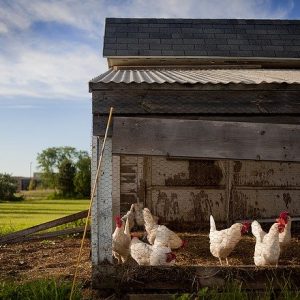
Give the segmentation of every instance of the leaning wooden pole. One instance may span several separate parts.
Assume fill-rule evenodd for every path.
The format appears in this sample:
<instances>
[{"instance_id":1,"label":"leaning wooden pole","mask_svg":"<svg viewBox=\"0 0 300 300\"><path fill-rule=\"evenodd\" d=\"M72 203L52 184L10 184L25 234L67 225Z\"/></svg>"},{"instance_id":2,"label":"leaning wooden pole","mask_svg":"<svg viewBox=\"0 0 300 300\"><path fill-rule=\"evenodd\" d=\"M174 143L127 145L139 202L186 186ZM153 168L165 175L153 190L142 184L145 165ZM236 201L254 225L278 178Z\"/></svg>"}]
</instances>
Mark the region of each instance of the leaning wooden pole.
<instances>
[{"instance_id":1,"label":"leaning wooden pole","mask_svg":"<svg viewBox=\"0 0 300 300\"><path fill-rule=\"evenodd\" d=\"M74 292L77 277L79 264L80 264L82 253L84 242L86 236L88 225L89 217L90 217L93 200L97 188L97 184L99 177L102 160L106 142L107 137L112 117L113 109L113 107L110 108L109 117L107 123L105 134L100 154L97 170L92 189L90 202L84 230L79 253L77 260L75 272L73 280L72 287L69 300L72 300Z\"/></svg>"}]
</instances>

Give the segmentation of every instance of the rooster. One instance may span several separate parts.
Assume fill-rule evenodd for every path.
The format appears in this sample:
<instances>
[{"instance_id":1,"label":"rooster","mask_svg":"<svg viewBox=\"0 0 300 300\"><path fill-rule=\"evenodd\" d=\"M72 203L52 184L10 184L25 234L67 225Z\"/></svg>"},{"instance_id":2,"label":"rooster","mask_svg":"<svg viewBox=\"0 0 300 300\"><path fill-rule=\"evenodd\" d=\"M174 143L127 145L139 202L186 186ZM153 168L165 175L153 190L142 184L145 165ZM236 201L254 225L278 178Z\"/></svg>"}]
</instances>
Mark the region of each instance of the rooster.
<instances>
[{"instance_id":1,"label":"rooster","mask_svg":"<svg viewBox=\"0 0 300 300\"><path fill-rule=\"evenodd\" d=\"M279 240L281 252L286 248L291 241L291 224L292 220L287 211L284 211L280 213L279 219L282 219L286 225L283 231L284 232L279 233Z\"/></svg>"},{"instance_id":2,"label":"rooster","mask_svg":"<svg viewBox=\"0 0 300 300\"><path fill-rule=\"evenodd\" d=\"M219 259L221 266L222 264L222 259L226 259L227 266L229 264L227 258L241 239L242 235L248 232L250 224L246 222L242 224L243 223L235 223L229 228L222 230L217 230L213 216L211 214L210 219L210 232L209 236L210 242L210 251L213 256Z\"/></svg>"},{"instance_id":3,"label":"rooster","mask_svg":"<svg viewBox=\"0 0 300 300\"><path fill-rule=\"evenodd\" d=\"M112 252L114 257L118 260L118 264L126 262L130 253L129 248L131 240L129 224L129 220L127 218L126 223L123 222L119 215L115 218L116 222L116 227L114 232L112 236Z\"/></svg>"},{"instance_id":4,"label":"rooster","mask_svg":"<svg viewBox=\"0 0 300 300\"><path fill-rule=\"evenodd\" d=\"M165 226L157 224L148 208L144 208L143 210L143 214L145 225L145 229L147 233L147 238L150 244L153 245L155 241L158 228L162 233L160 236L160 241L161 245L167 246L171 248L172 249L177 249L186 245L186 241L184 241L174 232L169 229Z\"/></svg>"},{"instance_id":5,"label":"rooster","mask_svg":"<svg viewBox=\"0 0 300 300\"><path fill-rule=\"evenodd\" d=\"M172 253L170 248L158 245L150 245L141 241L134 235L130 244L130 253L133 259L140 265L149 265L154 266L169 265L173 265L175 262L176 256Z\"/></svg>"}]
</instances>

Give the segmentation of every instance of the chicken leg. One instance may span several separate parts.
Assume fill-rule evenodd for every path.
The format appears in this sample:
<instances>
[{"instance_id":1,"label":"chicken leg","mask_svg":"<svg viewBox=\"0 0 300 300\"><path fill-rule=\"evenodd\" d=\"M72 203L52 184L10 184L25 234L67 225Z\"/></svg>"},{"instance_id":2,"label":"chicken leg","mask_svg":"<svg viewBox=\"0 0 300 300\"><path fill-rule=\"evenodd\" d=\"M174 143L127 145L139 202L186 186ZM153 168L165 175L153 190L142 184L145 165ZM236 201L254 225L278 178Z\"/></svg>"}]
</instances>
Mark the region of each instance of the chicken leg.
<instances>
[{"instance_id":1,"label":"chicken leg","mask_svg":"<svg viewBox=\"0 0 300 300\"><path fill-rule=\"evenodd\" d=\"M221 258L219 256L219 260L221 267L223 265L222 262Z\"/></svg>"}]
</instances>

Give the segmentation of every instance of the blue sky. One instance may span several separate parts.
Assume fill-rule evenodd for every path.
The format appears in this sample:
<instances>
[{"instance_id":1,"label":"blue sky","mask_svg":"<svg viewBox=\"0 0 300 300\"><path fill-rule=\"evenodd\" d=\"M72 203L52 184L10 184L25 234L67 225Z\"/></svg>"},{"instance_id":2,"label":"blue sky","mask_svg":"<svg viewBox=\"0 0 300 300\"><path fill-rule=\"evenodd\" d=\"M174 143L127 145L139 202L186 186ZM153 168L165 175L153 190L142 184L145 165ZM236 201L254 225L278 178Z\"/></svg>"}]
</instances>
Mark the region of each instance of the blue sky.
<instances>
[{"instance_id":1,"label":"blue sky","mask_svg":"<svg viewBox=\"0 0 300 300\"><path fill-rule=\"evenodd\" d=\"M300 1L284 0L180 0L117 0L113 1L97 0L0 0L0 173L6 172L18 176L30 176L30 162L33 162L33 171L37 171L36 158L37 154L47 147L60 146L72 146L82 150L90 150L91 134L91 96L88 92L88 81L108 69L105 61L101 56L105 17L135 17L222 18L257 18L300 19Z\"/></svg>"}]
</instances>

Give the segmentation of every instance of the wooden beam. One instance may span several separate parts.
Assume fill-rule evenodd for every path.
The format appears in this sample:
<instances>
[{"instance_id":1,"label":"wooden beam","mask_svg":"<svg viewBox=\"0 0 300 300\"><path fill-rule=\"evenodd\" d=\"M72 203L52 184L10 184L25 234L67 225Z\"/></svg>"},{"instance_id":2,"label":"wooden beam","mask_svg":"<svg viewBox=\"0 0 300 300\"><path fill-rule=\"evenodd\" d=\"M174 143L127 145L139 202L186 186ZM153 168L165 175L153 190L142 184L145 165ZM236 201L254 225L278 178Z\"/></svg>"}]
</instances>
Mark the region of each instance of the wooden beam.
<instances>
[{"instance_id":1,"label":"wooden beam","mask_svg":"<svg viewBox=\"0 0 300 300\"><path fill-rule=\"evenodd\" d=\"M263 114L259 115L255 114L217 114L209 114L211 115L203 114L180 114L182 115L174 114L163 115L153 114L141 114L129 115L123 114L117 116L124 117L128 116L133 117L157 118L162 117L166 119L174 119L201 120L221 121L238 122L264 123L287 124L300 124L300 113L298 114ZM96 114L93 117L93 136L104 136L105 133L108 116L103 114L100 115ZM113 132L113 128L111 127L108 132L108 136L112 136Z\"/></svg>"},{"instance_id":2,"label":"wooden beam","mask_svg":"<svg viewBox=\"0 0 300 300\"><path fill-rule=\"evenodd\" d=\"M30 235L28 236L24 236L20 238L12 240L6 243L6 244L21 243L31 241L43 240L55 238L60 237L67 235L82 233L84 232L84 227L77 227L75 228L70 228L62 230L59 230L51 232L47 232L39 234ZM88 229L88 233L90 230L90 226Z\"/></svg>"},{"instance_id":3,"label":"wooden beam","mask_svg":"<svg viewBox=\"0 0 300 300\"><path fill-rule=\"evenodd\" d=\"M0 244L4 244L9 242L13 240L21 238L25 236L30 235L37 232L51 228L64 224L80 219L85 218L87 215L87 210L70 215L57 219L34 226L23 230L18 231L14 233L8 234L0 237Z\"/></svg>"},{"instance_id":4,"label":"wooden beam","mask_svg":"<svg viewBox=\"0 0 300 300\"><path fill-rule=\"evenodd\" d=\"M282 161L300 161L300 125L254 123L211 121L189 120L160 119L156 118L125 118L115 117L114 121L113 138L113 153L123 155L152 155L176 157L183 157L217 159L238 159L259 160Z\"/></svg>"},{"instance_id":5,"label":"wooden beam","mask_svg":"<svg viewBox=\"0 0 300 300\"><path fill-rule=\"evenodd\" d=\"M118 89L109 91L93 91L93 97L92 108L93 114L105 114L112 105L115 109L114 115L125 114L227 114L289 114L300 113L300 90L296 91L281 90L277 91L258 90L250 90L246 91L242 90L230 90L226 91L222 90L204 91L170 90L166 86L164 90L139 90L127 89L126 91Z\"/></svg>"},{"instance_id":6,"label":"wooden beam","mask_svg":"<svg viewBox=\"0 0 300 300\"><path fill-rule=\"evenodd\" d=\"M135 293L157 290L172 290L173 294L177 292L186 291L193 291L198 292L200 287L206 287L217 288L224 291L230 280L238 280L242 285L243 289L247 290L265 290L268 285L271 281L275 290L283 288L279 284L278 279L283 278L290 278L297 287L300 283L300 267L283 266L263 268L258 268L253 265L249 266L242 265L237 267L233 266L220 267L218 266L191 266L153 267L124 264L122 265L100 265L95 267L92 274L93 288L115 290L124 294L132 289L133 284Z\"/></svg>"}]
</instances>

